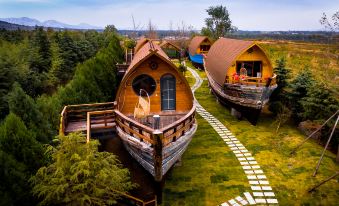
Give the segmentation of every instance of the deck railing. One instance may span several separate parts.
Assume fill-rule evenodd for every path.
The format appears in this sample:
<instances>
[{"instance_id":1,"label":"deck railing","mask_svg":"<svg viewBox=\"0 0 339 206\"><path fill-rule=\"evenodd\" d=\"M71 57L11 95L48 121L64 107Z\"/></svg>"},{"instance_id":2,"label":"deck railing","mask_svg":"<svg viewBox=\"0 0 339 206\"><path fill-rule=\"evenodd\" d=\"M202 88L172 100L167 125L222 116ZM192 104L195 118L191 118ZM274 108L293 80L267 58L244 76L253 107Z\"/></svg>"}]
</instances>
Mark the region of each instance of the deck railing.
<instances>
[{"instance_id":1,"label":"deck railing","mask_svg":"<svg viewBox=\"0 0 339 206\"><path fill-rule=\"evenodd\" d=\"M126 133L137 138L139 138L140 141L143 141L153 144L153 141L152 136L155 130L144 125L126 116L119 111L117 110L115 110L116 116L116 120L117 126L118 126Z\"/></svg>"},{"instance_id":2,"label":"deck railing","mask_svg":"<svg viewBox=\"0 0 339 206\"><path fill-rule=\"evenodd\" d=\"M62 111L60 119L60 128L59 133L60 135L64 135L66 130L67 124L70 122L83 121L87 121L87 113L90 112L96 111L111 110L115 109L116 105L116 102L109 102L105 103L99 103L89 104L69 105L65 106L63 110Z\"/></svg>"},{"instance_id":3,"label":"deck railing","mask_svg":"<svg viewBox=\"0 0 339 206\"><path fill-rule=\"evenodd\" d=\"M172 123L165 127L158 130L151 128L140 123L139 122L128 117L115 109L116 117L116 122L119 127L126 133L134 137L139 139L141 141L147 142L153 145L155 144L154 139L154 135L156 132L159 136L159 132L163 135L161 140L164 147L165 146L174 141L175 141L185 134L185 132L192 128L195 122L195 106L183 117L179 120Z\"/></svg>"},{"instance_id":4,"label":"deck railing","mask_svg":"<svg viewBox=\"0 0 339 206\"><path fill-rule=\"evenodd\" d=\"M235 84L246 85L251 86L251 85L259 87L270 86L276 85L276 76L278 76L274 74L274 76L269 78L255 77L247 77L241 78L240 76L239 80L236 80L232 78L230 80L228 76L226 78L226 83ZM267 85L267 84L270 78L271 80L269 81L271 81L269 85Z\"/></svg>"},{"instance_id":5,"label":"deck railing","mask_svg":"<svg viewBox=\"0 0 339 206\"><path fill-rule=\"evenodd\" d=\"M89 142L90 141L91 135L92 130L100 130L104 129L113 128L115 127L115 114L114 110L105 110L101 111L97 111L87 112L87 142Z\"/></svg>"},{"instance_id":6,"label":"deck railing","mask_svg":"<svg viewBox=\"0 0 339 206\"><path fill-rule=\"evenodd\" d=\"M165 127L160 130L164 135L163 134L163 139L162 141L164 146L165 146L176 140L185 134L185 132L192 128L195 122L195 104L189 113L188 113L182 118L180 120L173 123Z\"/></svg>"}]
</instances>

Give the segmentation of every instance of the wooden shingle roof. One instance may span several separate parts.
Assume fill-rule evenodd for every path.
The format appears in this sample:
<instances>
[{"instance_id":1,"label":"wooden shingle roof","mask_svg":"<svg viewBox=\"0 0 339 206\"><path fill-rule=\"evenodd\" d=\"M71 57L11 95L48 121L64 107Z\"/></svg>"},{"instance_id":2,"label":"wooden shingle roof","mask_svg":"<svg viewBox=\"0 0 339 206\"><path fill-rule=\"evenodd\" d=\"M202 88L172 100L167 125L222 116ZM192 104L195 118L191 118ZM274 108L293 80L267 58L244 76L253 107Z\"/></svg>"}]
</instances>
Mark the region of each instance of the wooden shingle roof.
<instances>
[{"instance_id":1,"label":"wooden shingle roof","mask_svg":"<svg viewBox=\"0 0 339 206\"><path fill-rule=\"evenodd\" d=\"M224 84L228 68L232 66L240 55L256 44L252 41L248 41L240 40L225 38L220 38L212 45L205 59L205 68L213 79L219 84L222 85Z\"/></svg>"},{"instance_id":2,"label":"wooden shingle roof","mask_svg":"<svg viewBox=\"0 0 339 206\"><path fill-rule=\"evenodd\" d=\"M127 70L127 73L140 64L146 59L153 54L157 55L159 57L167 62L175 68L175 66L171 61L170 59L166 54L161 48L159 45L155 44L151 41L148 41L142 46L134 56L133 60L132 61Z\"/></svg>"},{"instance_id":3,"label":"wooden shingle roof","mask_svg":"<svg viewBox=\"0 0 339 206\"><path fill-rule=\"evenodd\" d=\"M160 45L161 48L165 47L169 45L173 47L178 51L180 51L180 47L171 42L167 41L163 41Z\"/></svg>"},{"instance_id":4,"label":"wooden shingle roof","mask_svg":"<svg viewBox=\"0 0 339 206\"><path fill-rule=\"evenodd\" d=\"M150 41L148 38L143 37L138 40L134 49L134 53L137 53L146 43Z\"/></svg>"},{"instance_id":5,"label":"wooden shingle roof","mask_svg":"<svg viewBox=\"0 0 339 206\"><path fill-rule=\"evenodd\" d=\"M206 36L197 36L193 37L189 45L189 54L193 56L194 55L196 54L196 50L197 50L201 43L207 39L211 42L209 38Z\"/></svg>"}]
</instances>

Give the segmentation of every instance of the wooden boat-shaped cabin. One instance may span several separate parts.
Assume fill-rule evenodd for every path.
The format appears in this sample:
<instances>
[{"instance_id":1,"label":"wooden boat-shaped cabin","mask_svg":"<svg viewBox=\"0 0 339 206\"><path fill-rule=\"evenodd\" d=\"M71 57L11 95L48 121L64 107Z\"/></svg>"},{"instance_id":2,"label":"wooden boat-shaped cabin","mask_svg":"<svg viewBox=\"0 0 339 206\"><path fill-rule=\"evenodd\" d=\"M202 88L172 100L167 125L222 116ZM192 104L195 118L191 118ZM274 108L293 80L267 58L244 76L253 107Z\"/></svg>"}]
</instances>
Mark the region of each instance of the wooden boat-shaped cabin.
<instances>
[{"instance_id":1,"label":"wooden boat-shaped cabin","mask_svg":"<svg viewBox=\"0 0 339 206\"><path fill-rule=\"evenodd\" d=\"M267 103L272 92L277 87L276 82L276 76L273 72L273 68L268 58L263 50L255 42L251 41L238 40L225 38L220 38L213 44L204 60L204 64L210 87L213 92L221 103L227 104L249 120L252 124L256 124L258 117L263 106Z\"/></svg>"},{"instance_id":2,"label":"wooden boat-shaped cabin","mask_svg":"<svg viewBox=\"0 0 339 206\"><path fill-rule=\"evenodd\" d=\"M163 41L160 45L161 49L167 54L167 56L173 59L175 59L179 58L181 54L181 50L178 46L171 42L167 41Z\"/></svg>"},{"instance_id":3,"label":"wooden boat-shaped cabin","mask_svg":"<svg viewBox=\"0 0 339 206\"><path fill-rule=\"evenodd\" d=\"M180 158L186 149L192 138L197 128L195 117L195 108L193 95L189 86L186 80L162 49L151 41L147 41L143 46L138 49L121 83L117 93L116 100L117 105L115 110L116 118L116 129L118 134L121 138L126 149L146 170L154 176L155 180L160 181L167 172Z\"/></svg>"},{"instance_id":4,"label":"wooden boat-shaped cabin","mask_svg":"<svg viewBox=\"0 0 339 206\"><path fill-rule=\"evenodd\" d=\"M208 37L204 36L196 36L194 37L193 37L189 45L189 49L188 47L189 52L189 56L192 63L196 66L200 68L203 68L203 55L206 54L207 54L211 47L212 43L212 42Z\"/></svg>"}]
</instances>

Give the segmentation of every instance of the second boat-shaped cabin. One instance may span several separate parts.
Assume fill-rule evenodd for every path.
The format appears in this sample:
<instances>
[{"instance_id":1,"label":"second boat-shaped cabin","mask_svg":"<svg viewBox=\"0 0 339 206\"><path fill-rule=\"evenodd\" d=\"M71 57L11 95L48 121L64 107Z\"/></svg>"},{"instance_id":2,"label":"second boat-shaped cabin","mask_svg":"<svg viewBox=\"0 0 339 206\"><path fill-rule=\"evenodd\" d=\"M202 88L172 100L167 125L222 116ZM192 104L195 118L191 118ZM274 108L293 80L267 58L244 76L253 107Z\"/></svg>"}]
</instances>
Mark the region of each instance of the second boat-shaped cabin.
<instances>
[{"instance_id":1,"label":"second boat-shaped cabin","mask_svg":"<svg viewBox=\"0 0 339 206\"><path fill-rule=\"evenodd\" d=\"M186 80L162 49L151 41L147 41L136 53L119 87L116 98L117 106L116 116L117 122L117 131L129 153L148 171L154 176L156 180L161 180L163 176L185 151L197 127L195 120L195 108L193 94Z\"/></svg>"},{"instance_id":2,"label":"second boat-shaped cabin","mask_svg":"<svg viewBox=\"0 0 339 206\"><path fill-rule=\"evenodd\" d=\"M254 41L248 41L224 38L219 38L212 46L204 60L205 68L210 86L213 91L221 102L228 104L240 112L246 111L248 116L258 116L263 106L267 103L272 92L277 86L275 81L276 76L273 72L273 68L268 58L263 50Z\"/></svg>"},{"instance_id":3,"label":"second boat-shaped cabin","mask_svg":"<svg viewBox=\"0 0 339 206\"><path fill-rule=\"evenodd\" d=\"M207 36L194 36L190 42L188 49L190 59L194 65L200 68L203 68L203 55L208 53L209 49L211 48L212 42Z\"/></svg>"},{"instance_id":4,"label":"second boat-shaped cabin","mask_svg":"<svg viewBox=\"0 0 339 206\"><path fill-rule=\"evenodd\" d=\"M168 41L163 41L160 45L160 46L163 50L169 57L173 59L178 58L180 58L181 52L181 51L180 47L179 47L173 43Z\"/></svg>"}]
</instances>

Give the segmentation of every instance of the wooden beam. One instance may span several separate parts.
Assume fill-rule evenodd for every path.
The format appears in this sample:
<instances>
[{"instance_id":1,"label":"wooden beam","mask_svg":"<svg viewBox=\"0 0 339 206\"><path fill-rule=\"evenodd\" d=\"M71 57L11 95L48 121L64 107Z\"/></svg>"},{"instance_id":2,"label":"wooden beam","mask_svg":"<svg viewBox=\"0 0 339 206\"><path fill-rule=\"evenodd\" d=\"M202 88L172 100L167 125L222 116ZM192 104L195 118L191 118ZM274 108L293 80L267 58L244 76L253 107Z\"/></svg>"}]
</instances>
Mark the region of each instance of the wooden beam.
<instances>
[{"instance_id":1,"label":"wooden beam","mask_svg":"<svg viewBox=\"0 0 339 206\"><path fill-rule=\"evenodd\" d=\"M327 142L320 158L317 165L316 169L313 174L313 177L316 176L317 172L319 168L324 155L330 142L334 132L338 123L339 119L339 114L337 118L337 119L334 125L331 133Z\"/></svg>"},{"instance_id":2,"label":"wooden beam","mask_svg":"<svg viewBox=\"0 0 339 206\"><path fill-rule=\"evenodd\" d=\"M163 134L161 131L158 130L154 131L152 137L153 135L154 147L154 163L155 177L154 175L155 181L160 182L162 179L163 174L162 173L162 163L163 159L162 157L163 143L162 145Z\"/></svg>"},{"instance_id":3,"label":"wooden beam","mask_svg":"<svg viewBox=\"0 0 339 206\"><path fill-rule=\"evenodd\" d=\"M325 126L327 122L333 118L339 111L338 109L336 112L337 113L335 113L323 123L320 127L321 128L319 128L312 133L305 139L294 149L290 152L290 155L294 154L298 149L300 147L309 139L315 134L324 126Z\"/></svg>"},{"instance_id":4,"label":"wooden beam","mask_svg":"<svg viewBox=\"0 0 339 206\"><path fill-rule=\"evenodd\" d=\"M89 111L87 114L87 136L86 143L89 143L91 135L91 118L90 117L91 115Z\"/></svg>"},{"instance_id":5,"label":"wooden beam","mask_svg":"<svg viewBox=\"0 0 339 206\"><path fill-rule=\"evenodd\" d=\"M323 184L339 175L339 171L338 170L335 174L324 180L312 188L308 190L308 192L312 192L316 190L319 186L323 185Z\"/></svg>"}]
</instances>

